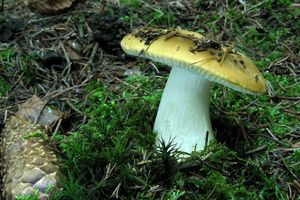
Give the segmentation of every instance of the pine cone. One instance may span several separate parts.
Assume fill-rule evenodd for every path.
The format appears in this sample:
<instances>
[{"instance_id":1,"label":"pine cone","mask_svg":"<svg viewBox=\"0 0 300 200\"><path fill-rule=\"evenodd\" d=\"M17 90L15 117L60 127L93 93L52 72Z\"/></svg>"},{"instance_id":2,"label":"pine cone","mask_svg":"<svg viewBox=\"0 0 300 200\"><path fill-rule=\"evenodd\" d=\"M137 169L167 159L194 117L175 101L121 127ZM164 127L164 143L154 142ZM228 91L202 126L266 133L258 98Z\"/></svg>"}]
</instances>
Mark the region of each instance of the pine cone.
<instances>
[{"instance_id":1,"label":"pine cone","mask_svg":"<svg viewBox=\"0 0 300 200\"><path fill-rule=\"evenodd\" d=\"M71 6L75 0L28 0L27 4L31 9L43 14L54 14L66 9L70 8Z\"/></svg>"},{"instance_id":2,"label":"pine cone","mask_svg":"<svg viewBox=\"0 0 300 200\"><path fill-rule=\"evenodd\" d=\"M2 169L1 173L3 177L3 197L8 200L14 199L18 196L23 195L31 195L38 192L39 196L39 199L49 199L49 191L58 187L59 173L59 168L56 157L53 150L46 144L47 136L44 126L37 124L35 125L32 121L18 115L10 118L7 122L3 131L2 149L1 153L2 157ZM45 113L43 111L41 115Z\"/></svg>"}]
</instances>

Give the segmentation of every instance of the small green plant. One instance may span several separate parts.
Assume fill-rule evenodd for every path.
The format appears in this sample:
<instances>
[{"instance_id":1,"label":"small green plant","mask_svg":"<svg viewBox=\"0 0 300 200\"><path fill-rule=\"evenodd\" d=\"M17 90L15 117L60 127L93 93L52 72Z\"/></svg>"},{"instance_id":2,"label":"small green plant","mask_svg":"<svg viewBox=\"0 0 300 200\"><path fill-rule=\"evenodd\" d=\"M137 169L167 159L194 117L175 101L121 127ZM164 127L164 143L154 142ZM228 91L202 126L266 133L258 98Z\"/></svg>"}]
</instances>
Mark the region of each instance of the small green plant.
<instances>
[{"instance_id":1,"label":"small green plant","mask_svg":"<svg viewBox=\"0 0 300 200\"><path fill-rule=\"evenodd\" d=\"M174 176L178 170L178 162L179 154L178 147L173 142L173 140L167 141L167 142L162 140L161 142L160 140L157 148L157 152L156 156L157 162L155 163L157 170L158 179L163 180L163 184L167 185L168 187L170 186L172 181L173 181Z\"/></svg>"},{"instance_id":2,"label":"small green plant","mask_svg":"<svg viewBox=\"0 0 300 200\"><path fill-rule=\"evenodd\" d=\"M0 97L5 96L6 92L8 92L10 88L10 85L5 77L5 76L1 75L4 74L14 63L14 62L13 58L15 54L14 50L12 48L8 47L7 49L1 50L0 51Z\"/></svg>"},{"instance_id":3,"label":"small green plant","mask_svg":"<svg viewBox=\"0 0 300 200\"><path fill-rule=\"evenodd\" d=\"M175 24L175 18L172 12L167 11L169 10L165 10L158 8L152 8L147 17L145 18L149 18L150 19L148 23L150 25L158 25L173 26L171 25Z\"/></svg>"},{"instance_id":4,"label":"small green plant","mask_svg":"<svg viewBox=\"0 0 300 200\"><path fill-rule=\"evenodd\" d=\"M167 193L165 198L167 199L165 200L176 200L180 199L180 197L184 196L185 192L185 191L176 190L172 190Z\"/></svg>"},{"instance_id":5,"label":"small green plant","mask_svg":"<svg viewBox=\"0 0 300 200\"><path fill-rule=\"evenodd\" d=\"M0 64L1 62L0 73L3 69L4 70L10 67L14 62L13 63L13 58L15 54L14 50L12 48L8 47L8 48L1 50L0 51Z\"/></svg>"},{"instance_id":6,"label":"small green plant","mask_svg":"<svg viewBox=\"0 0 300 200\"><path fill-rule=\"evenodd\" d=\"M6 92L9 91L9 86L6 80L1 76L0 77L0 97L5 96Z\"/></svg>"},{"instance_id":7,"label":"small green plant","mask_svg":"<svg viewBox=\"0 0 300 200\"><path fill-rule=\"evenodd\" d=\"M36 191L34 195L24 195L16 197L16 200L38 200L39 198L39 193L37 192Z\"/></svg>"},{"instance_id":8,"label":"small green plant","mask_svg":"<svg viewBox=\"0 0 300 200\"><path fill-rule=\"evenodd\" d=\"M48 138L47 134L46 133L41 131L42 130L39 130L35 131L24 136L24 139L28 140L32 138L39 138L43 140L47 140Z\"/></svg>"},{"instance_id":9,"label":"small green plant","mask_svg":"<svg viewBox=\"0 0 300 200\"><path fill-rule=\"evenodd\" d=\"M33 84L34 83L37 81L36 70L35 65L33 64L35 61L35 56L32 54L25 54L20 56L19 61L20 69L28 79L28 82Z\"/></svg>"},{"instance_id":10,"label":"small green plant","mask_svg":"<svg viewBox=\"0 0 300 200\"><path fill-rule=\"evenodd\" d=\"M127 7L129 7L135 9L140 7L142 3L142 1L140 0L122 0L119 2Z\"/></svg>"}]
</instances>

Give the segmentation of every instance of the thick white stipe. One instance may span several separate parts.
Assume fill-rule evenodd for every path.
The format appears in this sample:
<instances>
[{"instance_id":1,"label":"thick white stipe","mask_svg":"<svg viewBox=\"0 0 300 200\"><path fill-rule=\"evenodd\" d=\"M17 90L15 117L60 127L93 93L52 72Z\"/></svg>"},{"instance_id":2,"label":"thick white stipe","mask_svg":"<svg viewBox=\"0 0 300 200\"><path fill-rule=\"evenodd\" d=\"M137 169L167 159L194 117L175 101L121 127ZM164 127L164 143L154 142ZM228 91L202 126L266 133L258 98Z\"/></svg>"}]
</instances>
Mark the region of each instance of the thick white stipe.
<instances>
[{"instance_id":1,"label":"thick white stipe","mask_svg":"<svg viewBox=\"0 0 300 200\"><path fill-rule=\"evenodd\" d=\"M203 78L196 73L194 73L189 70L178 67L173 67L169 76L159 107L154 126L154 131L158 132L158 140L162 139L167 142L173 139L181 151L190 153L194 150L203 150L207 141L208 142L214 139L214 135L211 126L209 111L209 103L210 81Z\"/></svg>"}]
</instances>

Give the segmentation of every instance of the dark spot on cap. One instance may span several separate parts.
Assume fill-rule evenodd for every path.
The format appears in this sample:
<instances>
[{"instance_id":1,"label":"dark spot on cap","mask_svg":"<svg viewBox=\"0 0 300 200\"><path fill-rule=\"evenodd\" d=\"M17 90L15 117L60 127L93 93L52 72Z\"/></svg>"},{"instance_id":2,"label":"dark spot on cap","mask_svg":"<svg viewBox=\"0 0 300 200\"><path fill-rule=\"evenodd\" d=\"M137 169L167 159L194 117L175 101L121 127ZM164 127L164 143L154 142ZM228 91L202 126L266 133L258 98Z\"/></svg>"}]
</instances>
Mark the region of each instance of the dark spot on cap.
<instances>
[{"instance_id":1,"label":"dark spot on cap","mask_svg":"<svg viewBox=\"0 0 300 200\"><path fill-rule=\"evenodd\" d=\"M238 61L240 62L240 64L244 67L242 68L246 68L245 64L243 60Z\"/></svg>"}]
</instances>

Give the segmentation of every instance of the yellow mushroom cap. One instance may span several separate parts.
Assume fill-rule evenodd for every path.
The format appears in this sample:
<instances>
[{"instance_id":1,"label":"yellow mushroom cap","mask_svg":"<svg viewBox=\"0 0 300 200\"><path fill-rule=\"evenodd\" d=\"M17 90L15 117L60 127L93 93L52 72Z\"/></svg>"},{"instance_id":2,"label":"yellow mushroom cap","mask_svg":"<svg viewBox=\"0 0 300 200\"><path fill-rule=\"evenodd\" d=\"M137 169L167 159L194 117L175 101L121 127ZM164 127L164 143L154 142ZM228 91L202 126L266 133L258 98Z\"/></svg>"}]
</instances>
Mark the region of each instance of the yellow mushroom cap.
<instances>
[{"instance_id":1,"label":"yellow mushroom cap","mask_svg":"<svg viewBox=\"0 0 300 200\"><path fill-rule=\"evenodd\" d=\"M143 57L174 67L181 67L197 73L208 80L227 86L235 90L251 94L266 93L266 83L261 73L253 62L253 61L241 53L233 52L228 53L222 63L221 61L222 55L219 55L225 53L227 49L222 46L221 49L208 48L197 51L197 44L205 39L201 34L185 30L154 28L142 28L134 31L123 38L121 42L121 48L128 54Z\"/></svg>"}]
</instances>

